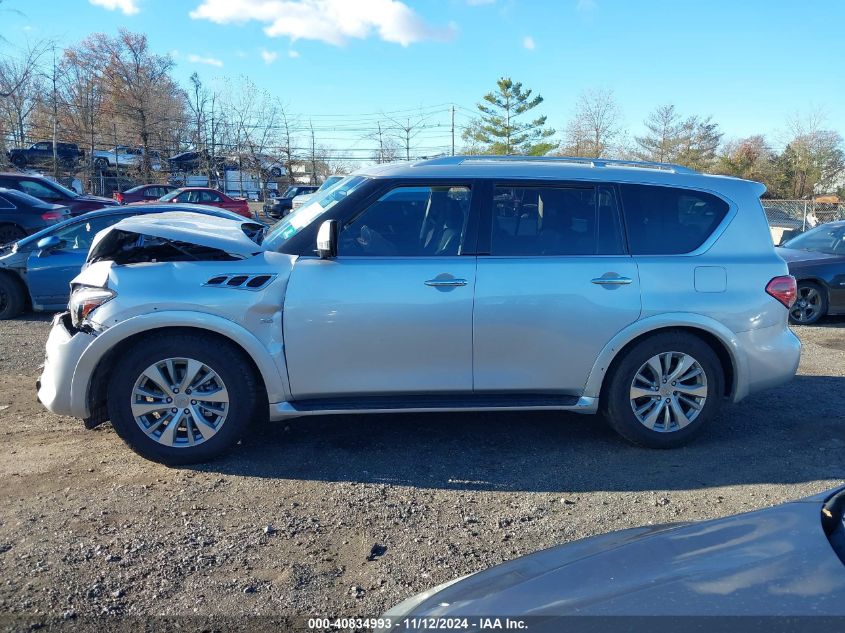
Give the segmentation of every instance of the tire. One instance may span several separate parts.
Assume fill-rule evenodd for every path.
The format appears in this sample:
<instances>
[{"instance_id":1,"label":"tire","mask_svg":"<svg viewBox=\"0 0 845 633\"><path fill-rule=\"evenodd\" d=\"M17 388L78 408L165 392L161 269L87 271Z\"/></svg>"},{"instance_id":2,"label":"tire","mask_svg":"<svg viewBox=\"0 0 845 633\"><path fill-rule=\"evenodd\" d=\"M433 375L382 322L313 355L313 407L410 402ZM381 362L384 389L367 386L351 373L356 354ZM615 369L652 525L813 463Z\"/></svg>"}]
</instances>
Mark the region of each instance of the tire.
<instances>
[{"instance_id":1,"label":"tire","mask_svg":"<svg viewBox=\"0 0 845 633\"><path fill-rule=\"evenodd\" d=\"M209 461L223 454L234 446L254 419L259 420L266 416L265 398L257 386L254 371L240 349L234 345L206 335L190 333L146 339L118 357L117 365L108 384L107 398L109 415L116 433L137 453L150 460L169 465L191 464ZM202 406L221 407L220 403L196 398L201 389L217 397L224 397L228 400L222 416ZM174 383L183 379L192 366L197 379L187 384L199 387L192 394L185 385L181 395ZM164 388L160 386L172 378L171 371L177 378ZM198 423L195 416L204 416L205 425ZM163 370L158 375L153 367L160 364ZM149 374L156 376L155 382L144 377ZM216 376L210 381L206 369ZM143 423L149 434L142 429Z\"/></svg>"},{"instance_id":2,"label":"tire","mask_svg":"<svg viewBox=\"0 0 845 633\"><path fill-rule=\"evenodd\" d=\"M799 281L797 287L797 297L795 302L789 312L789 322L798 325L811 325L817 323L822 317L826 316L828 309L828 300L827 293L819 284L809 281Z\"/></svg>"},{"instance_id":3,"label":"tire","mask_svg":"<svg viewBox=\"0 0 845 633\"><path fill-rule=\"evenodd\" d=\"M101 171L107 170L109 166L108 160L100 157L95 159L94 164L97 169Z\"/></svg>"},{"instance_id":4,"label":"tire","mask_svg":"<svg viewBox=\"0 0 845 633\"><path fill-rule=\"evenodd\" d=\"M270 171L270 173L271 177L275 178L279 178L281 175L281 169L277 167L273 167Z\"/></svg>"},{"instance_id":5,"label":"tire","mask_svg":"<svg viewBox=\"0 0 845 633\"><path fill-rule=\"evenodd\" d=\"M27 161L25 157L21 155L16 155L11 158L11 161L13 164L15 166L22 169L27 165Z\"/></svg>"},{"instance_id":6,"label":"tire","mask_svg":"<svg viewBox=\"0 0 845 633\"><path fill-rule=\"evenodd\" d=\"M26 232L19 227L13 224L0 224L0 246L19 240L26 237Z\"/></svg>"},{"instance_id":7,"label":"tire","mask_svg":"<svg viewBox=\"0 0 845 633\"><path fill-rule=\"evenodd\" d=\"M717 414L724 394L724 373L717 355L708 344L696 336L677 331L654 334L633 345L613 366L606 379L602 402L602 413L611 427L632 444L652 448L673 448L686 444L699 434ZM675 370L681 370L676 386L671 380L656 383L658 389L654 389L657 368L670 378ZM690 359L692 363L685 370L680 367ZM643 395L632 399L635 392Z\"/></svg>"},{"instance_id":8,"label":"tire","mask_svg":"<svg viewBox=\"0 0 845 633\"><path fill-rule=\"evenodd\" d=\"M24 310L26 306L26 297L25 290L20 282L7 272L0 275L0 320L6 320L14 318L20 315Z\"/></svg>"}]
</instances>

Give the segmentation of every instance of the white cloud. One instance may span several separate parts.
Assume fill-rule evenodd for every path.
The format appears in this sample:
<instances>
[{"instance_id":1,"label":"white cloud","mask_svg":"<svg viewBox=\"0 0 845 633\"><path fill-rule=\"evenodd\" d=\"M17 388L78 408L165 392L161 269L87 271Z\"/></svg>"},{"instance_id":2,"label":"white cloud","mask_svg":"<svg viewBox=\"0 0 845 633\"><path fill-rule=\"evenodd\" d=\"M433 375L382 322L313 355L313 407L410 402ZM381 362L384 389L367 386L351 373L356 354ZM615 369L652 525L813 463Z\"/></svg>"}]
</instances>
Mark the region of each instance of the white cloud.
<instances>
[{"instance_id":1,"label":"white cloud","mask_svg":"<svg viewBox=\"0 0 845 633\"><path fill-rule=\"evenodd\" d=\"M576 9L579 13L586 14L592 13L597 7L596 0L577 0Z\"/></svg>"},{"instance_id":2,"label":"white cloud","mask_svg":"<svg viewBox=\"0 0 845 633\"><path fill-rule=\"evenodd\" d=\"M130 15L137 14L140 10L137 4L137 0L88 0L92 5L99 6L111 11L115 10L119 10L126 15Z\"/></svg>"},{"instance_id":3,"label":"white cloud","mask_svg":"<svg viewBox=\"0 0 845 633\"><path fill-rule=\"evenodd\" d=\"M297 51L293 50L289 50L288 53L288 57L294 59L299 58L301 54Z\"/></svg>"},{"instance_id":4,"label":"white cloud","mask_svg":"<svg viewBox=\"0 0 845 633\"><path fill-rule=\"evenodd\" d=\"M454 27L436 28L429 25L414 11L399 0L281 0L201 0L200 5L189 14L193 19L202 19L222 24L256 21L266 24L264 31L270 37L288 36L293 40L302 39L318 40L337 46L345 44L350 38L363 39L371 36L375 30L380 39L405 46L421 41L432 39L438 40L447 39L454 34Z\"/></svg>"},{"instance_id":5,"label":"white cloud","mask_svg":"<svg viewBox=\"0 0 845 633\"><path fill-rule=\"evenodd\" d=\"M273 51L269 51L265 49L261 49L261 56L266 65L272 64L278 57L278 53Z\"/></svg>"},{"instance_id":6,"label":"white cloud","mask_svg":"<svg viewBox=\"0 0 845 633\"><path fill-rule=\"evenodd\" d=\"M535 40L531 36L527 36L523 38L522 44L525 49L533 51L536 46Z\"/></svg>"},{"instance_id":7,"label":"white cloud","mask_svg":"<svg viewBox=\"0 0 845 633\"><path fill-rule=\"evenodd\" d=\"M201 64L213 66L217 67L221 67L224 65L222 60L216 58L210 57L204 57L199 55L193 54L189 54L187 57L187 61L191 63Z\"/></svg>"}]
</instances>

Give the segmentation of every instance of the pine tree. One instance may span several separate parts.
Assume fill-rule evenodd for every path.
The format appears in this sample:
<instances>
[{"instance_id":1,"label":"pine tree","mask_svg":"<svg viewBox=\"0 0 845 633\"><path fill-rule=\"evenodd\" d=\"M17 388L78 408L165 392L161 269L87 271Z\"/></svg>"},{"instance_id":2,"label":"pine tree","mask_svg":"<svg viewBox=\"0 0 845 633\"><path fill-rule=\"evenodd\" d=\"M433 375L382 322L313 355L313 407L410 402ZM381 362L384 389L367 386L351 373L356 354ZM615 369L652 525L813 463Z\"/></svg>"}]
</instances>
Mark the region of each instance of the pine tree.
<instances>
[{"instance_id":1,"label":"pine tree","mask_svg":"<svg viewBox=\"0 0 845 633\"><path fill-rule=\"evenodd\" d=\"M532 97L532 89L523 90L522 84L503 77L497 81L497 90L486 94L477 106L481 115L464 130L463 137L466 142L481 147L483 152L489 154L505 154L543 155L555 146L546 140L554 134L555 130L544 127L547 119L545 115L529 121L524 120L522 115L542 104L543 98L539 94Z\"/></svg>"}]
</instances>

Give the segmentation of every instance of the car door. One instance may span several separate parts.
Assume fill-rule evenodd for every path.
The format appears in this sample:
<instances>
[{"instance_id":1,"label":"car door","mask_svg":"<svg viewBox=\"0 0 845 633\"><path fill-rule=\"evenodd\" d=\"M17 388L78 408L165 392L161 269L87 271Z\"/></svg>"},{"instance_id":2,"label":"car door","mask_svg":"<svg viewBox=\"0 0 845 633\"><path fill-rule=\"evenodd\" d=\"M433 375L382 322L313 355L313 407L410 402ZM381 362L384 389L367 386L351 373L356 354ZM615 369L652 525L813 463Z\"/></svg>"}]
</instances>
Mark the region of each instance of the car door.
<instances>
[{"instance_id":1,"label":"car door","mask_svg":"<svg viewBox=\"0 0 845 633\"><path fill-rule=\"evenodd\" d=\"M489 242L479 244L474 317L474 383L476 392L556 393L563 395L580 395L598 353L616 333L639 317L641 306L637 265L626 252L614 188L606 185L528 182L514 183L502 182L492 186L483 218L490 228L481 232Z\"/></svg>"},{"instance_id":2,"label":"car door","mask_svg":"<svg viewBox=\"0 0 845 633\"><path fill-rule=\"evenodd\" d=\"M284 314L284 342L292 395L296 399L374 395L472 393L472 311L475 276L474 239L467 237L471 206L470 183L430 184L394 185L363 204L358 213L339 224L337 257L326 261L309 255L298 258L288 283Z\"/></svg>"},{"instance_id":3,"label":"car door","mask_svg":"<svg viewBox=\"0 0 845 633\"><path fill-rule=\"evenodd\" d=\"M47 252L43 252L39 249L33 249L27 257L26 281L33 301L39 307L59 307L65 305L68 300L70 281L80 272L94 236L99 232L131 214L127 213L100 216L93 219L81 220L62 226L49 234L62 239L62 245Z\"/></svg>"}]
</instances>

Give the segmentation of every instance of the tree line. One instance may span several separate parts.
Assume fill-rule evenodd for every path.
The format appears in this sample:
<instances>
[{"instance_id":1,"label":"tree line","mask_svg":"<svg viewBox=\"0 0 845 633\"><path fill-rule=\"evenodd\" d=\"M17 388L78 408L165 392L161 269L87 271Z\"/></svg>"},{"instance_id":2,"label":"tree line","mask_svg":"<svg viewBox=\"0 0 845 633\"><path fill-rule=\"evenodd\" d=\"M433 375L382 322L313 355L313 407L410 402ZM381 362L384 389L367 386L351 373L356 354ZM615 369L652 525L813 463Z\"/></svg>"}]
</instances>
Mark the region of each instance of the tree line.
<instances>
[{"instance_id":1,"label":"tree line","mask_svg":"<svg viewBox=\"0 0 845 633\"><path fill-rule=\"evenodd\" d=\"M359 159L379 163L431 155L424 139L431 125L432 110L414 117L387 114L358 123L359 140L376 147L366 156L320 143L312 121L292 113L285 103L244 76L222 82L206 82L195 72L185 87L173 78L174 59L151 51L146 35L120 30L116 36L97 33L61 50L49 42L34 43L18 54L0 57L0 139L3 161L8 146L23 146L42 139L76 143L88 153L124 144L142 149L136 177L152 180L151 157L156 150L166 156L190 149L200 152L200 171L211 177L223 160L260 172L271 164L283 166L283 175L291 180L306 172L316 182L331 174L356 168ZM818 113L787 121L787 139L777 151L763 133L728 140L711 116L683 113L670 103L657 106L643 123L643 134L631 136L625 128L622 109L611 90L595 89L581 93L563 130L549 128L542 95L505 76L479 102L469 120L458 126L459 146L455 146L455 106L451 106L451 147L440 147L438 151L483 154L552 155L631 159L681 164L700 171L731 175L765 182L771 197L798 198L844 190L845 158L842 135L827 128ZM83 163L93 179L96 171L93 160Z\"/></svg>"}]
</instances>

